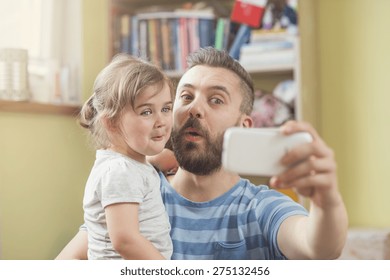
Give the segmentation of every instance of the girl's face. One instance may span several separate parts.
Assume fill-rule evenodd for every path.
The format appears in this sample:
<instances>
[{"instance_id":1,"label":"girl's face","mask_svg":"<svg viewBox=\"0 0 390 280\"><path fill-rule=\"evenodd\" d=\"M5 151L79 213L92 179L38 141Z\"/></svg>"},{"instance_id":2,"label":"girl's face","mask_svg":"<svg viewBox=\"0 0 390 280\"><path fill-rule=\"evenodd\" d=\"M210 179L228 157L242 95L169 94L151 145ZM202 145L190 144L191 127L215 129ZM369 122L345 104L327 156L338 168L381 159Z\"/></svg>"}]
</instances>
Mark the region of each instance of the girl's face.
<instances>
[{"instance_id":1,"label":"girl's face","mask_svg":"<svg viewBox=\"0 0 390 280\"><path fill-rule=\"evenodd\" d=\"M141 162L145 162L145 156L150 156L161 152L170 136L172 125L172 109L173 103L169 87L166 83L162 89L157 86L148 86L135 100L134 107L128 106L124 109L113 134L110 140L112 144L111 149L126 155Z\"/></svg>"}]
</instances>

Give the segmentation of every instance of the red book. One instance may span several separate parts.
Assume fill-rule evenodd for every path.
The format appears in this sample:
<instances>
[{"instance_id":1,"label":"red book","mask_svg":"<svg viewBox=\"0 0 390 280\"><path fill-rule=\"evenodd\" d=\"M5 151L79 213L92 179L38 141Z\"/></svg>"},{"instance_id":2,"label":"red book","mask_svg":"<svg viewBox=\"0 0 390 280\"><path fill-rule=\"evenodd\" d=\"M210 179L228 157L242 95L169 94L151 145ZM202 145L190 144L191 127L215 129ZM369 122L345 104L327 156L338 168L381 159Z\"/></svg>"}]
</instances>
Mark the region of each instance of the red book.
<instances>
[{"instance_id":1,"label":"red book","mask_svg":"<svg viewBox=\"0 0 390 280\"><path fill-rule=\"evenodd\" d=\"M187 68L187 63L186 59L189 53L190 53L189 44L188 25L189 18L182 17L180 18L179 19L179 37L181 50L182 64L180 69L178 70L183 70Z\"/></svg>"},{"instance_id":2,"label":"red book","mask_svg":"<svg viewBox=\"0 0 390 280\"><path fill-rule=\"evenodd\" d=\"M235 22L248 25L256 28L260 27L262 18L265 10L267 0L236 0L233 8L231 16L231 20Z\"/></svg>"}]
</instances>

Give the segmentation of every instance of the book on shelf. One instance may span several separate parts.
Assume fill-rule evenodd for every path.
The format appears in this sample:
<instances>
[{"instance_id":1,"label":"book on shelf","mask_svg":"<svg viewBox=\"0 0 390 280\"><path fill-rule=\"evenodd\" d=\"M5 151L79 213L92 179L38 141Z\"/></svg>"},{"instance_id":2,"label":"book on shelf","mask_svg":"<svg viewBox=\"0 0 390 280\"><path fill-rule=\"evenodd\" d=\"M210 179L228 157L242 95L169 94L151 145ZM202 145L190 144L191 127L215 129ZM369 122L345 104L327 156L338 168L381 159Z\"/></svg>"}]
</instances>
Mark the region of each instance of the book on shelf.
<instances>
[{"instance_id":1,"label":"book on shelf","mask_svg":"<svg viewBox=\"0 0 390 280\"><path fill-rule=\"evenodd\" d=\"M189 40L190 40L188 32L188 23L187 18L181 17L179 20L179 34L177 43L180 47L180 52L181 53L177 54L181 56L181 64L177 70L181 70L186 68L186 58L189 53Z\"/></svg>"},{"instance_id":2,"label":"book on shelf","mask_svg":"<svg viewBox=\"0 0 390 280\"><path fill-rule=\"evenodd\" d=\"M199 23L199 19L194 17L187 19L188 23L188 34L189 38L192 38L192 42L190 42L189 47L189 52L193 52L199 49L200 47L200 38Z\"/></svg>"},{"instance_id":3,"label":"book on shelf","mask_svg":"<svg viewBox=\"0 0 390 280\"><path fill-rule=\"evenodd\" d=\"M230 41L231 26L231 22L229 18L222 18L222 17L217 19L215 31L215 38L214 47L219 50L228 50Z\"/></svg>"},{"instance_id":4,"label":"book on shelf","mask_svg":"<svg viewBox=\"0 0 390 280\"><path fill-rule=\"evenodd\" d=\"M148 48L149 46L149 53L151 62L158 66L162 67L162 61L163 55L161 35L161 20L156 18L154 19L148 20L148 27L149 43Z\"/></svg>"},{"instance_id":5,"label":"book on shelf","mask_svg":"<svg viewBox=\"0 0 390 280\"><path fill-rule=\"evenodd\" d=\"M277 50L292 49L294 48L294 44L292 41L288 40L277 40L275 41L269 40L265 41L261 41L248 44L243 44L241 47L240 51L241 55L256 55L259 53L268 52Z\"/></svg>"},{"instance_id":6,"label":"book on shelf","mask_svg":"<svg viewBox=\"0 0 390 280\"><path fill-rule=\"evenodd\" d=\"M173 48L175 52L174 59L174 66L175 66L173 70L177 70L181 69L183 63L182 60L182 56L178 54L181 54L182 50L181 44L179 42L180 27L179 20L178 18L174 18L171 23L172 37L171 37L173 41L171 41L171 48Z\"/></svg>"},{"instance_id":7,"label":"book on shelf","mask_svg":"<svg viewBox=\"0 0 390 280\"><path fill-rule=\"evenodd\" d=\"M131 16L131 35L130 33L131 41L131 51L128 53L134 54L138 54L139 40L139 31L138 33L139 27L138 18L135 16Z\"/></svg>"},{"instance_id":8,"label":"book on shelf","mask_svg":"<svg viewBox=\"0 0 390 280\"><path fill-rule=\"evenodd\" d=\"M199 44L201 48L208 46L212 46L214 45L215 31L215 20L213 19L204 18L200 18L198 19L199 23Z\"/></svg>"},{"instance_id":9,"label":"book on shelf","mask_svg":"<svg viewBox=\"0 0 390 280\"><path fill-rule=\"evenodd\" d=\"M223 49L223 39L224 31L225 27L224 27L226 20L222 18L219 18L217 21L216 29L215 34L215 42L214 44L215 48L220 50Z\"/></svg>"},{"instance_id":10,"label":"book on shelf","mask_svg":"<svg viewBox=\"0 0 390 280\"><path fill-rule=\"evenodd\" d=\"M120 26L121 24L120 33L121 38L120 43L120 49L127 53L129 53L131 50L131 38L130 34L131 34L130 30L131 20L130 15L125 14L120 17Z\"/></svg>"},{"instance_id":11,"label":"book on shelf","mask_svg":"<svg viewBox=\"0 0 390 280\"><path fill-rule=\"evenodd\" d=\"M148 23L147 21L142 19L138 19L138 36L139 40L138 42L138 46L133 54L138 55L142 57L147 58L149 57L149 50L148 52L149 47L148 47L150 44L148 40Z\"/></svg>"},{"instance_id":12,"label":"book on shelf","mask_svg":"<svg viewBox=\"0 0 390 280\"><path fill-rule=\"evenodd\" d=\"M231 20L238 23L245 24L252 27L260 27L263 16L267 2L267 0L235 0L235 1L231 15Z\"/></svg>"},{"instance_id":13,"label":"book on shelf","mask_svg":"<svg viewBox=\"0 0 390 280\"><path fill-rule=\"evenodd\" d=\"M242 24L239 28L237 33L231 46L229 51L229 55L235 59L239 59L241 51L242 46L247 43L248 43L249 39L250 39L251 29L250 27L244 24Z\"/></svg>"},{"instance_id":14,"label":"book on shelf","mask_svg":"<svg viewBox=\"0 0 390 280\"><path fill-rule=\"evenodd\" d=\"M255 29L251 31L249 43L241 45L240 52L240 56L239 60L244 67L252 70L259 69L259 70L268 68L271 70L292 70L296 59L295 46L295 38L285 32L274 32Z\"/></svg>"},{"instance_id":15,"label":"book on shelf","mask_svg":"<svg viewBox=\"0 0 390 280\"><path fill-rule=\"evenodd\" d=\"M241 53L240 60L239 60L242 66L250 70L260 69L278 69L279 67L288 69L292 69L295 62L296 57L294 49L282 49L280 50L269 51L250 54L245 54Z\"/></svg>"},{"instance_id":16,"label":"book on shelf","mask_svg":"<svg viewBox=\"0 0 390 280\"><path fill-rule=\"evenodd\" d=\"M169 19L165 18L161 18L161 37L162 57L162 68L168 70L172 69L172 59L173 59L170 46L171 40L171 36L170 34L171 32L169 24Z\"/></svg>"},{"instance_id":17,"label":"book on shelf","mask_svg":"<svg viewBox=\"0 0 390 280\"><path fill-rule=\"evenodd\" d=\"M274 41L281 40L291 40L297 36L297 33L291 33L287 30L283 29L271 30L256 29L252 29L251 32L250 38L250 42L263 41L270 40Z\"/></svg>"}]
</instances>

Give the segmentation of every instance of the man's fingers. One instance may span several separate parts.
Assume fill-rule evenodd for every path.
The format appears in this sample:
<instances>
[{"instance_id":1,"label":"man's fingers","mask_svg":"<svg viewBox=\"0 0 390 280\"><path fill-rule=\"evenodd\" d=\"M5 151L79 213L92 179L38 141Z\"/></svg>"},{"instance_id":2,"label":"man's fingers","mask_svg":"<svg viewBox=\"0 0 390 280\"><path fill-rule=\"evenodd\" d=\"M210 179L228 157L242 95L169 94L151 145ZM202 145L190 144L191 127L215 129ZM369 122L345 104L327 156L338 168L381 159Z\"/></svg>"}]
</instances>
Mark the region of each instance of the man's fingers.
<instances>
[{"instance_id":1,"label":"man's fingers","mask_svg":"<svg viewBox=\"0 0 390 280\"><path fill-rule=\"evenodd\" d=\"M300 162L297 164L291 167L285 172L279 175L278 177L280 181L287 185L291 185L292 182L300 178L307 176L312 176L313 174L324 173L332 172L336 170L335 162L331 161L327 158L317 158L313 156L304 161Z\"/></svg>"},{"instance_id":2,"label":"man's fingers","mask_svg":"<svg viewBox=\"0 0 390 280\"><path fill-rule=\"evenodd\" d=\"M330 176L326 173L314 173L311 175L298 178L287 183L280 181L277 180L278 183L276 187L279 188L293 188L297 190L299 192L304 192L304 189L308 188L312 188L317 191L317 190L321 189L323 190L327 189L335 183L332 181L332 177Z\"/></svg>"}]
</instances>

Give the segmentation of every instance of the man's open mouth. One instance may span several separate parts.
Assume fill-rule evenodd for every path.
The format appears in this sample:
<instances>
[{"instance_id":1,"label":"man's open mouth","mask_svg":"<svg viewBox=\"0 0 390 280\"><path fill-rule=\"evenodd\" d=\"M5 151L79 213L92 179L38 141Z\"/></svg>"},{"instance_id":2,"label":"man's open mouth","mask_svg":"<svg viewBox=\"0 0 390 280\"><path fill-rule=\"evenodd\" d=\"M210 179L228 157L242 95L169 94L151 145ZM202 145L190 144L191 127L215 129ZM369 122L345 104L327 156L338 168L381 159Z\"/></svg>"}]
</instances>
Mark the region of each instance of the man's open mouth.
<instances>
[{"instance_id":1,"label":"man's open mouth","mask_svg":"<svg viewBox=\"0 0 390 280\"><path fill-rule=\"evenodd\" d=\"M184 132L184 136L187 141L196 141L200 140L203 136L197 129L193 128L186 128Z\"/></svg>"}]
</instances>

